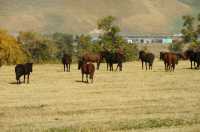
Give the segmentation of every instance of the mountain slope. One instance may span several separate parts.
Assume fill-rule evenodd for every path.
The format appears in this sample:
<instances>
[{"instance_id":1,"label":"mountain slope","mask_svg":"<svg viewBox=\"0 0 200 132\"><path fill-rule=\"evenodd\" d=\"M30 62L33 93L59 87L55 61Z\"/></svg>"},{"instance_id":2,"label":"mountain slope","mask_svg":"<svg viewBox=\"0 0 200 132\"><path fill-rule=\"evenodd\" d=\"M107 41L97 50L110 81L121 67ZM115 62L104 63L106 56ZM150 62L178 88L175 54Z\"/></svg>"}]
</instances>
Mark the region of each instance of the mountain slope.
<instances>
[{"instance_id":1,"label":"mountain slope","mask_svg":"<svg viewBox=\"0 0 200 132\"><path fill-rule=\"evenodd\" d=\"M192 12L192 6L184 1L187 1L185 0L128 0L124 1L120 0L41 0L11 0L7 1L3 0L0 0L0 27L4 28L12 32L24 30L31 30L43 32L58 32L79 33L83 33L88 32L96 28L96 22L98 19L108 15L112 15L118 17L118 23L122 29L122 32L127 33L138 33L145 34L149 33L153 34L160 33L169 33L174 30L173 25L174 21L178 18L180 19L182 15Z\"/></svg>"}]
</instances>

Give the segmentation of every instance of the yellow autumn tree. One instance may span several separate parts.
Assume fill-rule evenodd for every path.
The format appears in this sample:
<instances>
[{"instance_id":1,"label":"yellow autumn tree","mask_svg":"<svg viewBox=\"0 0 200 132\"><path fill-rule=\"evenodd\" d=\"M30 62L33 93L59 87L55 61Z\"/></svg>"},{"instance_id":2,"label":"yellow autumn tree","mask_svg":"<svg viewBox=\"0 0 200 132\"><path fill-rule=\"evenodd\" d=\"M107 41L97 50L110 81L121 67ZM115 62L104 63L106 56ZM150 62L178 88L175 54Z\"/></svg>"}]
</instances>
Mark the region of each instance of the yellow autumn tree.
<instances>
[{"instance_id":1,"label":"yellow autumn tree","mask_svg":"<svg viewBox=\"0 0 200 132\"><path fill-rule=\"evenodd\" d=\"M13 64L22 63L26 61L26 56L21 46L17 41L15 37L9 34L7 31L0 29L0 64L1 62L0 66L2 63L9 64Z\"/></svg>"}]
</instances>

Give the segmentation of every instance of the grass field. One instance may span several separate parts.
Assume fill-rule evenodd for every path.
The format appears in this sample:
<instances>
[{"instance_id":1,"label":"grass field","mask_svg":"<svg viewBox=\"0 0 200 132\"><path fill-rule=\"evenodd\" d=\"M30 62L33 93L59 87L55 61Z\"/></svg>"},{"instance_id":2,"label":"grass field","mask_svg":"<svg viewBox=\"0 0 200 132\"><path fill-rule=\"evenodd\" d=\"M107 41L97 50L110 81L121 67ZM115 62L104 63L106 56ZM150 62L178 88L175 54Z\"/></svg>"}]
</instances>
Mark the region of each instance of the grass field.
<instances>
[{"instance_id":1,"label":"grass field","mask_svg":"<svg viewBox=\"0 0 200 132\"><path fill-rule=\"evenodd\" d=\"M15 81L14 66L4 66L0 68L0 131L17 132L57 132L80 131L84 132L91 131L98 132L103 131L129 131L144 132L148 131L157 132L195 132L200 131L200 71L189 69L189 62L180 62L175 72L165 72L162 62L156 61L154 66L153 71L143 71L139 62L131 62L124 64L124 68L123 72L107 72L104 64L100 66L100 71L96 71L94 83L90 84L81 83L81 74L77 69L77 65L73 65L70 73L64 73L61 65L56 64L38 65L34 65L33 69L33 73L31 77L30 84L15 85Z\"/></svg>"}]
</instances>

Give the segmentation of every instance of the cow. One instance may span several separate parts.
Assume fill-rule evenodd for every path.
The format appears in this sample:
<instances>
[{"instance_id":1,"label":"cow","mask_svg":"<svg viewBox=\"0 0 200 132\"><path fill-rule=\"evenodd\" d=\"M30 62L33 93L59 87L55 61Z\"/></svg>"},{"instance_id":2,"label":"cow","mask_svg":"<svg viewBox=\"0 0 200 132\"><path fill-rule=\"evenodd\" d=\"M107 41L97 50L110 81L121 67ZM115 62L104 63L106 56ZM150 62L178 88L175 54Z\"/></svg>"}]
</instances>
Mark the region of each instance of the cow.
<instances>
[{"instance_id":1,"label":"cow","mask_svg":"<svg viewBox=\"0 0 200 132\"><path fill-rule=\"evenodd\" d=\"M80 60L78 62L78 68L81 69L82 79L82 83L84 79L84 75L86 75L86 81L88 84L88 74L90 79L91 79L91 83L93 83L94 74L95 70L95 67L93 63L91 62L87 62Z\"/></svg>"},{"instance_id":2,"label":"cow","mask_svg":"<svg viewBox=\"0 0 200 132\"><path fill-rule=\"evenodd\" d=\"M29 77L31 72L32 74L32 69L33 63L27 63L23 64L18 64L15 66L15 70L17 83L18 84L22 83L20 81L20 77L23 76L24 76L24 82L25 84L26 74L27 76L27 83L29 83Z\"/></svg>"},{"instance_id":3,"label":"cow","mask_svg":"<svg viewBox=\"0 0 200 132\"><path fill-rule=\"evenodd\" d=\"M123 52L119 52L117 51L113 52L106 50L108 51L104 51L103 58L105 58L107 65L107 70L110 69L108 70L113 71L113 64L117 64L117 66L116 70L117 72L118 67L121 72L122 70L122 66L123 62L125 59L125 57Z\"/></svg>"},{"instance_id":4,"label":"cow","mask_svg":"<svg viewBox=\"0 0 200 132\"><path fill-rule=\"evenodd\" d=\"M154 58L155 60L155 55L152 53L146 53L146 52L142 50L142 51L139 52L139 60L141 60L142 64L142 70L143 68L143 63L145 63L146 69L147 71L148 67L147 69L147 64L149 64L149 70L152 70L153 66Z\"/></svg>"},{"instance_id":5,"label":"cow","mask_svg":"<svg viewBox=\"0 0 200 132\"><path fill-rule=\"evenodd\" d=\"M189 59L191 64L191 69L193 69L193 65L195 67L197 62L196 57L197 59L196 54L196 52L194 50L190 49L189 49L184 52L184 53L187 59Z\"/></svg>"},{"instance_id":6,"label":"cow","mask_svg":"<svg viewBox=\"0 0 200 132\"><path fill-rule=\"evenodd\" d=\"M86 53L80 58L85 62L96 62L97 64L97 70L99 70L100 64L103 59L103 56L101 52L99 53Z\"/></svg>"},{"instance_id":7,"label":"cow","mask_svg":"<svg viewBox=\"0 0 200 132\"><path fill-rule=\"evenodd\" d=\"M175 69L175 65L179 64L178 63L178 58L176 54L170 52L166 52L163 57L163 59L165 67L165 71L174 71Z\"/></svg>"},{"instance_id":8,"label":"cow","mask_svg":"<svg viewBox=\"0 0 200 132\"><path fill-rule=\"evenodd\" d=\"M64 67L64 72L67 71L65 72L70 72L70 67L72 60L72 56L68 54L64 54L62 58L62 62Z\"/></svg>"}]
</instances>

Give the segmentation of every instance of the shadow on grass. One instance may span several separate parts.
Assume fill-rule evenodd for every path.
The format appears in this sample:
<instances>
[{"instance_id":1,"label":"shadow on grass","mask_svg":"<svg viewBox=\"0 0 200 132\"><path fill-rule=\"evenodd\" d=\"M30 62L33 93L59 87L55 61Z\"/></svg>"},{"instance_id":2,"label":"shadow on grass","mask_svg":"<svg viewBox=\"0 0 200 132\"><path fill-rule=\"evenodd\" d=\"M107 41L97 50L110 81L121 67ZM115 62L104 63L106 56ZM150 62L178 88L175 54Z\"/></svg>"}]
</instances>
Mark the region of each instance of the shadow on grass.
<instances>
[{"instance_id":1,"label":"shadow on grass","mask_svg":"<svg viewBox=\"0 0 200 132\"><path fill-rule=\"evenodd\" d=\"M88 82L84 81L83 82L79 80L77 80L74 82L81 83L90 84Z\"/></svg>"},{"instance_id":2,"label":"shadow on grass","mask_svg":"<svg viewBox=\"0 0 200 132\"><path fill-rule=\"evenodd\" d=\"M193 70L200 70L197 68L191 68L193 69L189 68L183 68L181 69Z\"/></svg>"},{"instance_id":3,"label":"shadow on grass","mask_svg":"<svg viewBox=\"0 0 200 132\"><path fill-rule=\"evenodd\" d=\"M7 84L14 85L21 85L26 84L27 85L31 83L26 83L22 82L19 84L16 83L18 82L10 82Z\"/></svg>"},{"instance_id":4,"label":"shadow on grass","mask_svg":"<svg viewBox=\"0 0 200 132\"><path fill-rule=\"evenodd\" d=\"M7 84L18 85L17 82L10 82ZM22 83L21 82L21 84L22 84Z\"/></svg>"}]
</instances>

